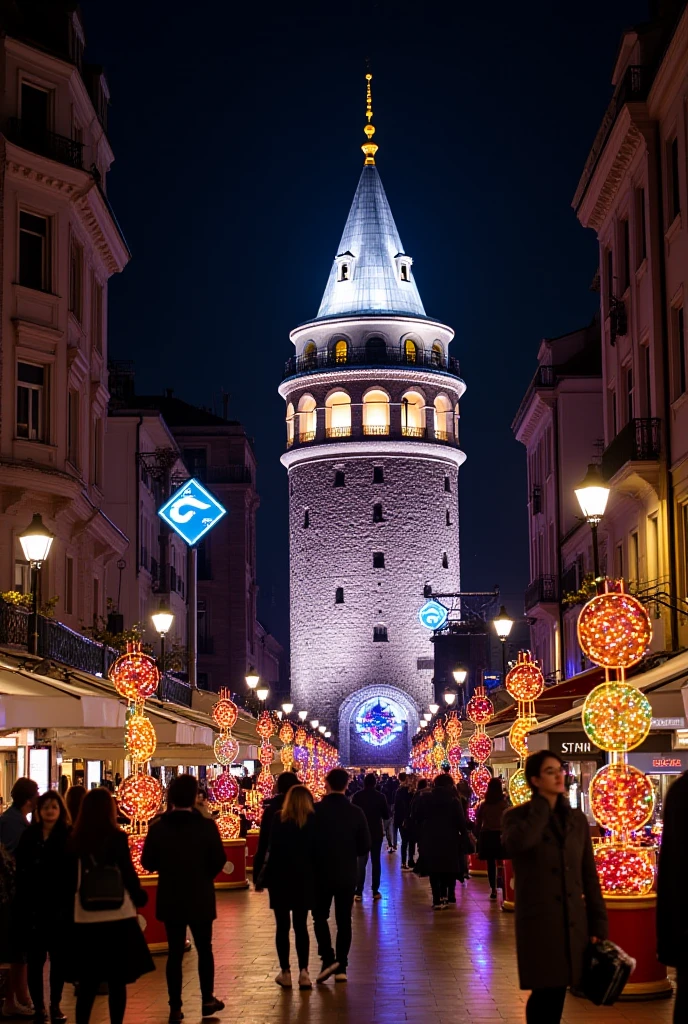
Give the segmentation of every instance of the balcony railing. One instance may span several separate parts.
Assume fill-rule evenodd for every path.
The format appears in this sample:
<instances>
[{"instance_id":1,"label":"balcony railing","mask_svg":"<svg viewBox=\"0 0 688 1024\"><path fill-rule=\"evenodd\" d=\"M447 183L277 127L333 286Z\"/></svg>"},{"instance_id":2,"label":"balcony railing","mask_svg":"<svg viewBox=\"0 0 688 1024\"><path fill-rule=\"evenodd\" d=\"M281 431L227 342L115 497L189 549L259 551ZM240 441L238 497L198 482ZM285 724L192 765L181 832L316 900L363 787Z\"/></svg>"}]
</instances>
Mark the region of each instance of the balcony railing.
<instances>
[{"instance_id":1,"label":"balcony railing","mask_svg":"<svg viewBox=\"0 0 688 1024\"><path fill-rule=\"evenodd\" d=\"M450 432L440 431L435 431L433 437L429 436L427 428L404 427L392 429L389 425L363 425L361 429L357 428L356 434L352 428L328 428L325 432L325 437L320 439L319 443L351 438L355 440L362 435L368 437L389 437L395 440L428 440L453 446L459 446L459 439ZM298 434L297 438L298 446L315 442L317 435L315 431ZM288 438L286 448L290 449L294 447L295 441Z\"/></svg>"},{"instance_id":2,"label":"balcony railing","mask_svg":"<svg viewBox=\"0 0 688 1024\"><path fill-rule=\"evenodd\" d=\"M525 592L525 611L528 612L537 605L544 603L556 603L558 599L557 577L550 575L543 575L538 577L530 583Z\"/></svg>"},{"instance_id":3,"label":"balcony railing","mask_svg":"<svg viewBox=\"0 0 688 1024\"><path fill-rule=\"evenodd\" d=\"M627 462L653 462L659 459L661 452L661 421L657 418L637 418L629 421L621 430L602 454L602 475L609 481Z\"/></svg>"},{"instance_id":4,"label":"balcony railing","mask_svg":"<svg viewBox=\"0 0 688 1024\"><path fill-rule=\"evenodd\" d=\"M402 426L402 436L416 438L425 438L427 435L427 427L416 427Z\"/></svg>"},{"instance_id":5,"label":"balcony railing","mask_svg":"<svg viewBox=\"0 0 688 1024\"><path fill-rule=\"evenodd\" d=\"M251 483L252 479L251 468L245 465L222 465L218 466L207 466L202 476L199 476L202 482L214 483L218 484L227 483Z\"/></svg>"},{"instance_id":6,"label":"balcony railing","mask_svg":"<svg viewBox=\"0 0 688 1024\"><path fill-rule=\"evenodd\" d=\"M388 436L390 432L389 425L367 425L363 424L363 434L373 436Z\"/></svg>"},{"instance_id":7,"label":"balcony railing","mask_svg":"<svg viewBox=\"0 0 688 1024\"><path fill-rule=\"evenodd\" d=\"M345 358L335 356L334 350L323 351L303 356L293 356L285 363L284 378L301 373L311 372L333 367L359 366L364 365L377 366L381 365L392 366L401 365L416 369L427 369L447 372L455 376L460 377L460 367L458 359L451 356L447 357L431 352L418 351L412 356L391 347L381 351L377 349L373 351L364 347L350 347Z\"/></svg>"},{"instance_id":8,"label":"balcony railing","mask_svg":"<svg viewBox=\"0 0 688 1024\"><path fill-rule=\"evenodd\" d=\"M341 426L339 427L332 427L326 428L326 438L338 438L351 436L352 432L351 426Z\"/></svg>"},{"instance_id":9,"label":"balcony railing","mask_svg":"<svg viewBox=\"0 0 688 1024\"><path fill-rule=\"evenodd\" d=\"M316 431L306 431L308 432L299 433L299 444L307 443L315 440L316 435Z\"/></svg>"},{"instance_id":10,"label":"balcony railing","mask_svg":"<svg viewBox=\"0 0 688 1024\"><path fill-rule=\"evenodd\" d=\"M446 442L450 440L450 436L449 432L435 429L434 433L435 439L441 441Z\"/></svg>"},{"instance_id":11,"label":"balcony railing","mask_svg":"<svg viewBox=\"0 0 688 1024\"><path fill-rule=\"evenodd\" d=\"M49 131L18 118L9 118L5 130L6 137L12 142L32 152L75 168L83 168L82 160L83 144L61 135Z\"/></svg>"},{"instance_id":12,"label":"balcony railing","mask_svg":"<svg viewBox=\"0 0 688 1024\"><path fill-rule=\"evenodd\" d=\"M556 368L552 365L540 365L537 370L533 381L534 387L545 388L553 388L556 384Z\"/></svg>"}]
</instances>

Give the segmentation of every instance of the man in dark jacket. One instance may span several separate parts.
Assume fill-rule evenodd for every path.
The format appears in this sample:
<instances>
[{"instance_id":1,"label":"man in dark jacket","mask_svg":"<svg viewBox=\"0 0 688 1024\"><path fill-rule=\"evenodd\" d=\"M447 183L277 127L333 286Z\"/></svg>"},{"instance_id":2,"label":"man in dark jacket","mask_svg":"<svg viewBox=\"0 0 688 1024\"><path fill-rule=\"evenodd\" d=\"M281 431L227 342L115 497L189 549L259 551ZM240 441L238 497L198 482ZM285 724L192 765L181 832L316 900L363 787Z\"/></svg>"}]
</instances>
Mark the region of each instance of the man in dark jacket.
<instances>
[{"instance_id":1,"label":"man in dark jacket","mask_svg":"<svg viewBox=\"0 0 688 1024\"><path fill-rule=\"evenodd\" d=\"M351 943L351 915L357 880L358 859L370 851L370 835L365 816L360 808L352 806L345 795L349 776L344 769L334 768L325 778L327 794L316 806L316 831L315 840L316 862L316 894L313 914L314 930L323 967L316 981L323 982L334 973L337 982L346 982L348 955ZM336 954L332 947L328 918L333 900L337 927Z\"/></svg>"},{"instance_id":2,"label":"man in dark jacket","mask_svg":"<svg viewBox=\"0 0 688 1024\"><path fill-rule=\"evenodd\" d=\"M686 923L688 919L688 892L685 885L685 867L688 848L688 771L675 781L667 794L664 810L664 825L659 860L657 882L657 932L658 958L661 963L676 967L676 995L673 1022L688 1022L688 929Z\"/></svg>"},{"instance_id":3,"label":"man in dark jacket","mask_svg":"<svg viewBox=\"0 0 688 1024\"><path fill-rule=\"evenodd\" d=\"M364 788L355 794L352 799L352 804L360 808L366 817L371 839L370 855L372 871L372 882L373 900L381 900L381 894L379 890L381 874L381 866L380 859L383 836L383 825L390 815L389 807L386 798L380 791L376 789L377 779L373 773L366 775L364 782ZM355 899L362 900L368 856L367 854L359 858L357 887Z\"/></svg>"},{"instance_id":4,"label":"man in dark jacket","mask_svg":"<svg viewBox=\"0 0 688 1024\"><path fill-rule=\"evenodd\" d=\"M12 804L0 817L0 841L7 852L14 854L23 833L28 827L28 816L35 808L38 797L38 785L34 780L27 778L19 778L11 789Z\"/></svg>"},{"instance_id":5,"label":"man in dark jacket","mask_svg":"<svg viewBox=\"0 0 688 1024\"><path fill-rule=\"evenodd\" d=\"M182 964L187 926L191 931L197 952L203 1017L214 1016L225 1004L214 996L214 960L212 948L212 928L216 913L214 879L226 863L224 848L216 824L195 809L198 784L192 775L179 775L171 782L168 794L169 809L150 829L146 838L141 859L145 871L159 874L157 895L156 918L165 924L169 948L166 972L171 1022L182 1020Z\"/></svg>"},{"instance_id":6,"label":"man in dark jacket","mask_svg":"<svg viewBox=\"0 0 688 1024\"><path fill-rule=\"evenodd\" d=\"M413 796L408 777L406 773L400 772L399 777L399 786L395 795L394 804L394 823L395 845L396 847L396 834L398 829L401 837L401 869L406 871L408 862L408 868L412 870L414 866L413 849L410 843L409 820L411 804Z\"/></svg>"},{"instance_id":7,"label":"man in dark jacket","mask_svg":"<svg viewBox=\"0 0 688 1024\"><path fill-rule=\"evenodd\" d=\"M253 873L254 885L258 886L258 884L267 854L273 821L276 814L280 812L287 793L291 788L299 783L298 775L284 771L277 777L277 794L270 800L266 802L263 810L257 847L253 863Z\"/></svg>"}]
</instances>

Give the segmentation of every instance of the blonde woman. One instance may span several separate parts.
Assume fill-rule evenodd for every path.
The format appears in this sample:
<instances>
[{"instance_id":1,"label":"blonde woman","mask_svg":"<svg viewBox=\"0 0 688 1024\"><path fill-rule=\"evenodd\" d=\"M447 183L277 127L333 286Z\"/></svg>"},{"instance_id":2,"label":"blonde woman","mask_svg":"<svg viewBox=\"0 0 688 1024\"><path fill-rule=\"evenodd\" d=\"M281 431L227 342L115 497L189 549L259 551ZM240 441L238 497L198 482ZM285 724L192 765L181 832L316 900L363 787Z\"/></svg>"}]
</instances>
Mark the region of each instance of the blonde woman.
<instances>
[{"instance_id":1,"label":"blonde woman","mask_svg":"<svg viewBox=\"0 0 688 1024\"><path fill-rule=\"evenodd\" d=\"M292 988L289 927L293 926L299 970L299 989L311 989L312 985L308 970L310 945L307 925L308 915L314 904L315 853L314 848L315 816L313 798L305 785L297 785L288 790L280 812L275 816L270 835L269 847L264 870L264 885L268 888L271 908L275 914L276 926L276 945L281 969L275 980L283 988Z\"/></svg>"}]
</instances>

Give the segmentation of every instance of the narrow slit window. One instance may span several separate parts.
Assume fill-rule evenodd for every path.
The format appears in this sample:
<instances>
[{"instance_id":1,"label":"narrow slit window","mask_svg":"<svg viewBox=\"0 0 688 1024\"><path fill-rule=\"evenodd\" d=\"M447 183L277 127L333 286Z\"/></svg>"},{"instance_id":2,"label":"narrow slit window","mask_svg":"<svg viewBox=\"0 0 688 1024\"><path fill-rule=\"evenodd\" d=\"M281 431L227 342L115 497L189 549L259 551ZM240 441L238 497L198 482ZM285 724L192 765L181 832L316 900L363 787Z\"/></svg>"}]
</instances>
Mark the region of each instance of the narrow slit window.
<instances>
[{"instance_id":1,"label":"narrow slit window","mask_svg":"<svg viewBox=\"0 0 688 1024\"><path fill-rule=\"evenodd\" d=\"M309 509L305 509L304 513L303 528L309 528L310 522Z\"/></svg>"},{"instance_id":2,"label":"narrow slit window","mask_svg":"<svg viewBox=\"0 0 688 1024\"><path fill-rule=\"evenodd\" d=\"M449 568L449 564L448 557L446 552L444 552L442 558L442 566L443 568L447 569Z\"/></svg>"},{"instance_id":3,"label":"narrow slit window","mask_svg":"<svg viewBox=\"0 0 688 1024\"><path fill-rule=\"evenodd\" d=\"M344 471L336 470L334 477L334 487L345 487L345 475Z\"/></svg>"},{"instance_id":4,"label":"narrow slit window","mask_svg":"<svg viewBox=\"0 0 688 1024\"><path fill-rule=\"evenodd\" d=\"M373 552L373 568L385 568L385 556L383 552Z\"/></svg>"},{"instance_id":5,"label":"narrow slit window","mask_svg":"<svg viewBox=\"0 0 688 1024\"><path fill-rule=\"evenodd\" d=\"M344 587L337 587L335 591L335 604L344 604Z\"/></svg>"},{"instance_id":6,"label":"narrow slit window","mask_svg":"<svg viewBox=\"0 0 688 1024\"><path fill-rule=\"evenodd\" d=\"M449 526L451 525L451 518L450 511L448 508L446 511L446 525Z\"/></svg>"},{"instance_id":7,"label":"narrow slit window","mask_svg":"<svg viewBox=\"0 0 688 1024\"><path fill-rule=\"evenodd\" d=\"M451 493L451 484L450 477L445 475L444 480L444 488L445 492L450 493Z\"/></svg>"},{"instance_id":8,"label":"narrow slit window","mask_svg":"<svg viewBox=\"0 0 688 1024\"><path fill-rule=\"evenodd\" d=\"M375 466L373 474L373 482L377 484L380 483L384 483L384 471L383 467Z\"/></svg>"},{"instance_id":9,"label":"narrow slit window","mask_svg":"<svg viewBox=\"0 0 688 1024\"><path fill-rule=\"evenodd\" d=\"M401 282L409 282L409 269L407 264L401 264Z\"/></svg>"},{"instance_id":10,"label":"narrow slit window","mask_svg":"<svg viewBox=\"0 0 688 1024\"><path fill-rule=\"evenodd\" d=\"M382 503L375 503L373 507L373 522L376 523L383 522L383 508Z\"/></svg>"}]
</instances>

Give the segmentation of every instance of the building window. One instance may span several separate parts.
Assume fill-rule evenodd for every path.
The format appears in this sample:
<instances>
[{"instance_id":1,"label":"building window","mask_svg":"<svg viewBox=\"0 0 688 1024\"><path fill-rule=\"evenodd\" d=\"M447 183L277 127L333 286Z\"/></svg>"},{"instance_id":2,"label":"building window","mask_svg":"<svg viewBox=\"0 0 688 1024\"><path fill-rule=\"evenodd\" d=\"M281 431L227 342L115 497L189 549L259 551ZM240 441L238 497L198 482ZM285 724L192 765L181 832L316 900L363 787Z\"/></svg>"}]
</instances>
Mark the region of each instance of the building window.
<instances>
[{"instance_id":1,"label":"building window","mask_svg":"<svg viewBox=\"0 0 688 1024\"><path fill-rule=\"evenodd\" d=\"M299 431L299 441L303 443L314 440L316 435L317 419L316 402L311 394L301 395L298 405Z\"/></svg>"},{"instance_id":2,"label":"building window","mask_svg":"<svg viewBox=\"0 0 688 1024\"><path fill-rule=\"evenodd\" d=\"M70 247L69 282L69 310L81 324L82 318L82 280L83 258L83 247L73 238L71 238Z\"/></svg>"},{"instance_id":3,"label":"building window","mask_svg":"<svg viewBox=\"0 0 688 1024\"><path fill-rule=\"evenodd\" d=\"M14 567L14 585L13 589L19 593L23 594L27 594L31 593L31 568L28 562L20 560L15 560Z\"/></svg>"},{"instance_id":4,"label":"building window","mask_svg":"<svg viewBox=\"0 0 688 1024\"><path fill-rule=\"evenodd\" d=\"M184 448L182 452L182 457L185 465L191 476L202 482L206 482L207 472L208 453L206 448Z\"/></svg>"},{"instance_id":5,"label":"building window","mask_svg":"<svg viewBox=\"0 0 688 1024\"><path fill-rule=\"evenodd\" d=\"M630 283L630 227L628 217L621 222L622 247L623 251L622 284L622 293L629 287Z\"/></svg>"},{"instance_id":6,"label":"building window","mask_svg":"<svg viewBox=\"0 0 688 1024\"><path fill-rule=\"evenodd\" d=\"M45 368L34 364L19 362L17 366L17 388L16 437L36 441L45 441L46 405L46 394L45 385L47 372Z\"/></svg>"},{"instance_id":7,"label":"building window","mask_svg":"<svg viewBox=\"0 0 688 1024\"><path fill-rule=\"evenodd\" d=\"M444 491L448 493L451 493L451 484L450 477L445 475L444 480Z\"/></svg>"},{"instance_id":8,"label":"building window","mask_svg":"<svg viewBox=\"0 0 688 1024\"><path fill-rule=\"evenodd\" d=\"M402 263L400 267L400 276L402 282L410 282L410 275L409 268L408 264Z\"/></svg>"},{"instance_id":9,"label":"building window","mask_svg":"<svg viewBox=\"0 0 688 1024\"><path fill-rule=\"evenodd\" d=\"M102 482L102 468L103 420L99 417L94 420L94 427L92 439L92 481L95 485L100 486Z\"/></svg>"},{"instance_id":10,"label":"building window","mask_svg":"<svg viewBox=\"0 0 688 1024\"><path fill-rule=\"evenodd\" d=\"M648 563L648 579L652 580L656 580L660 577L659 564L659 528L658 517L656 514L648 517L647 543Z\"/></svg>"},{"instance_id":11,"label":"building window","mask_svg":"<svg viewBox=\"0 0 688 1024\"><path fill-rule=\"evenodd\" d=\"M611 421L612 437L616 437L618 430L617 401L616 391L612 388L611 393Z\"/></svg>"},{"instance_id":12,"label":"building window","mask_svg":"<svg viewBox=\"0 0 688 1024\"><path fill-rule=\"evenodd\" d=\"M25 211L20 211L19 252L19 284L26 287L47 292L50 287L49 233L49 218L32 214Z\"/></svg>"},{"instance_id":13,"label":"building window","mask_svg":"<svg viewBox=\"0 0 688 1024\"><path fill-rule=\"evenodd\" d=\"M416 343L412 339L407 339L404 343L404 348L405 362L408 364L415 364L417 360L418 351Z\"/></svg>"},{"instance_id":14,"label":"building window","mask_svg":"<svg viewBox=\"0 0 688 1024\"><path fill-rule=\"evenodd\" d=\"M317 364L317 349L315 343L311 341L309 341L304 348L303 353L304 366L307 368L314 368Z\"/></svg>"},{"instance_id":15,"label":"building window","mask_svg":"<svg viewBox=\"0 0 688 1024\"><path fill-rule=\"evenodd\" d=\"M384 471L383 467L375 466L373 469L373 484L379 484L384 483Z\"/></svg>"},{"instance_id":16,"label":"building window","mask_svg":"<svg viewBox=\"0 0 688 1024\"><path fill-rule=\"evenodd\" d=\"M448 557L446 552L444 552L442 558L442 568L447 569L449 568L449 564Z\"/></svg>"},{"instance_id":17,"label":"building window","mask_svg":"<svg viewBox=\"0 0 688 1024\"><path fill-rule=\"evenodd\" d=\"M363 434L368 435L389 435L390 416L389 399L384 391L374 389L366 393L363 398Z\"/></svg>"},{"instance_id":18,"label":"building window","mask_svg":"<svg viewBox=\"0 0 688 1024\"><path fill-rule=\"evenodd\" d=\"M335 362L338 364L345 364L348 359L348 342L344 339L340 339L335 342L334 350Z\"/></svg>"},{"instance_id":19,"label":"building window","mask_svg":"<svg viewBox=\"0 0 688 1024\"><path fill-rule=\"evenodd\" d=\"M373 642L388 642L388 638L387 627L383 625L376 625L373 629Z\"/></svg>"},{"instance_id":20,"label":"building window","mask_svg":"<svg viewBox=\"0 0 688 1024\"><path fill-rule=\"evenodd\" d=\"M345 487L345 475L344 471L340 470L336 470L334 477L334 487Z\"/></svg>"},{"instance_id":21,"label":"building window","mask_svg":"<svg viewBox=\"0 0 688 1024\"><path fill-rule=\"evenodd\" d=\"M442 365L442 355L443 355L441 346L436 343L432 345L431 354L431 364L434 366L438 366Z\"/></svg>"},{"instance_id":22,"label":"building window","mask_svg":"<svg viewBox=\"0 0 688 1024\"><path fill-rule=\"evenodd\" d=\"M633 378L633 371L631 366L628 366L625 370L626 402L626 422L630 423L634 416Z\"/></svg>"},{"instance_id":23,"label":"building window","mask_svg":"<svg viewBox=\"0 0 688 1024\"><path fill-rule=\"evenodd\" d=\"M383 508L382 503L375 503L373 507L373 522L378 523L383 522Z\"/></svg>"},{"instance_id":24,"label":"building window","mask_svg":"<svg viewBox=\"0 0 688 1024\"><path fill-rule=\"evenodd\" d=\"M451 525L451 518L450 511L448 508L446 511L446 525L449 526Z\"/></svg>"},{"instance_id":25,"label":"building window","mask_svg":"<svg viewBox=\"0 0 688 1024\"><path fill-rule=\"evenodd\" d=\"M335 591L335 603L340 604L344 603L344 587L337 587Z\"/></svg>"},{"instance_id":26,"label":"building window","mask_svg":"<svg viewBox=\"0 0 688 1024\"><path fill-rule=\"evenodd\" d=\"M309 528L310 522L309 509L305 509L304 514L303 524L303 528Z\"/></svg>"},{"instance_id":27,"label":"building window","mask_svg":"<svg viewBox=\"0 0 688 1024\"><path fill-rule=\"evenodd\" d=\"M350 280L350 264L346 262L342 262L339 266L339 273L338 280L341 282Z\"/></svg>"},{"instance_id":28,"label":"building window","mask_svg":"<svg viewBox=\"0 0 688 1024\"><path fill-rule=\"evenodd\" d=\"M98 353L102 354L103 350L103 288L98 281L94 274L92 277L92 342L93 346Z\"/></svg>"},{"instance_id":29,"label":"building window","mask_svg":"<svg viewBox=\"0 0 688 1024\"><path fill-rule=\"evenodd\" d=\"M645 204L645 191L643 187L636 190L636 211L637 225L636 240L637 254L636 265L639 266L646 257L647 249L646 221Z\"/></svg>"},{"instance_id":30,"label":"building window","mask_svg":"<svg viewBox=\"0 0 688 1024\"><path fill-rule=\"evenodd\" d=\"M295 412L293 403L289 402L287 406L286 413L287 439L287 447L293 446L295 430Z\"/></svg>"},{"instance_id":31,"label":"building window","mask_svg":"<svg viewBox=\"0 0 688 1024\"><path fill-rule=\"evenodd\" d=\"M412 437L424 437L426 432L425 415L425 399L418 391L408 391L403 395L401 403L401 417L402 435Z\"/></svg>"},{"instance_id":32,"label":"building window","mask_svg":"<svg viewBox=\"0 0 688 1024\"><path fill-rule=\"evenodd\" d=\"M347 437L351 435L351 399L347 392L342 390L334 392L327 396L325 403L325 413L326 437L330 438L337 437Z\"/></svg>"},{"instance_id":33,"label":"building window","mask_svg":"<svg viewBox=\"0 0 688 1024\"><path fill-rule=\"evenodd\" d=\"M639 542L639 537L637 532L630 533L629 556L629 582L637 585L640 579L640 565Z\"/></svg>"},{"instance_id":34,"label":"building window","mask_svg":"<svg viewBox=\"0 0 688 1024\"><path fill-rule=\"evenodd\" d=\"M681 207L680 202L680 186L679 159L678 138L674 137L669 144L669 190L668 188L670 202L669 221L673 221L680 212Z\"/></svg>"},{"instance_id":35,"label":"building window","mask_svg":"<svg viewBox=\"0 0 688 1024\"><path fill-rule=\"evenodd\" d=\"M37 142L43 141L50 125L50 92L27 82L21 82L21 110L22 132L30 138L33 136Z\"/></svg>"},{"instance_id":36,"label":"building window","mask_svg":"<svg viewBox=\"0 0 688 1024\"><path fill-rule=\"evenodd\" d=\"M72 557L66 555L65 564L65 612L72 615L74 611L74 561Z\"/></svg>"},{"instance_id":37,"label":"building window","mask_svg":"<svg viewBox=\"0 0 688 1024\"><path fill-rule=\"evenodd\" d=\"M684 312L683 303L672 311L675 357L674 361L675 367L674 399L685 393L687 384L686 347L684 324Z\"/></svg>"},{"instance_id":38,"label":"building window","mask_svg":"<svg viewBox=\"0 0 688 1024\"><path fill-rule=\"evenodd\" d=\"M448 441L451 436L452 418L453 420L451 403L446 395L441 394L436 396L434 403L434 428L435 438L441 440Z\"/></svg>"},{"instance_id":39,"label":"building window","mask_svg":"<svg viewBox=\"0 0 688 1024\"><path fill-rule=\"evenodd\" d=\"M78 468L79 409L79 396L76 390L70 388L68 396L68 405L67 458L75 468Z\"/></svg>"},{"instance_id":40,"label":"building window","mask_svg":"<svg viewBox=\"0 0 688 1024\"><path fill-rule=\"evenodd\" d=\"M645 394L645 414L648 418L652 416L652 398L651 375L651 360L650 347L649 342L642 348L643 355Z\"/></svg>"},{"instance_id":41,"label":"building window","mask_svg":"<svg viewBox=\"0 0 688 1024\"><path fill-rule=\"evenodd\" d=\"M373 568L385 568L385 556L383 552L373 552Z\"/></svg>"}]
</instances>

